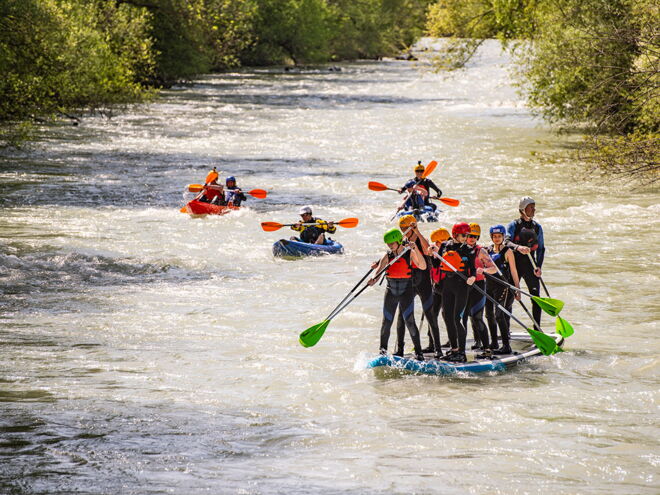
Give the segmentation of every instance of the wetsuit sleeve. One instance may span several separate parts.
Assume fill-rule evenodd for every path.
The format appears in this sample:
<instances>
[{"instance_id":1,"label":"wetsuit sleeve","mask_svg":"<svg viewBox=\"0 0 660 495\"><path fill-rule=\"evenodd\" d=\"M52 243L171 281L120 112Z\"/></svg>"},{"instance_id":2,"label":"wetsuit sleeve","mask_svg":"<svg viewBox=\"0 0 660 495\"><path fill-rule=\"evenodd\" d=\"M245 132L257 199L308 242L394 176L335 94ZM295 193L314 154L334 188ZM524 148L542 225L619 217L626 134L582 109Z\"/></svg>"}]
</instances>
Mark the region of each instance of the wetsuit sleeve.
<instances>
[{"instance_id":1,"label":"wetsuit sleeve","mask_svg":"<svg viewBox=\"0 0 660 495\"><path fill-rule=\"evenodd\" d=\"M537 239L538 247L536 251L536 262L538 267L541 268L544 258L545 251L544 240L544 236L542 227L539 223L539 230L537 235Z\"/></svg>"},{"instance_id":2,"label":"wetsuit sleeve","mask_svg":"<svg viewBox=\"0 0 660 495\"><path fill-rule=\"evenodd\" d=\"M440 197L442 196L442 192L438 187L432 180L428 179L427 180L427 185L428 185L430 189L432 189L436 191L438 197Z\"/></svg>"}]
</instances>

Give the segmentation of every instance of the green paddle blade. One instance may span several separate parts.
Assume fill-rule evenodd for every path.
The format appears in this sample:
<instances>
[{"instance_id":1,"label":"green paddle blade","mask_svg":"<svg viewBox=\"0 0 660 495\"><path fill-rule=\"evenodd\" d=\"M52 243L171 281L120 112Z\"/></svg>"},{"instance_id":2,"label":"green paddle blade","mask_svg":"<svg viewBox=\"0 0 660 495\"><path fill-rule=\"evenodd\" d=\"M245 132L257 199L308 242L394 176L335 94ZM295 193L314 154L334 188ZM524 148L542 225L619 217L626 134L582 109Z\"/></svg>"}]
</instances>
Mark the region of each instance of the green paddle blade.
<instances>
[{"instance_id":1,"label":"green paddle blade","mask_svg":"<svg viewBox=\"0 0 660 495\"><path fill-rule=\"evenodd\" d=\"M531 296L532 300L544 311L551 316L556 317L560 313L564 306L564 302L560 300L546 297Z\"/></svg>"},{"instance_id":2,"label":"green paddle blade","mask_svg":"<svg viewBox=\"0 0 660 495\"><path fill-rule=\"evenodd\" d=\"M325 320L322 322L314 325L301 333L299 339L300 344L304 347L311 347L315 345L321 338L330 322L330 320Z\"/></svg>"},{"instance_id":3,"label":"green paddle blade","mask_svg":"<svg viewBox=\"0 0 660 495\"><path fill-rule=\"evenodd\" d=\"M554 354L558 352L563 352L563 350L559 347L554 339L548 335L533 329L527 328L527 330L537 348L545 355L550 355Z\"/></svg>"},{"instance_id":4,"label":"green paddle blade","mask_svg":"<svg viewBox=\"0 0 660 495\"><path fill-rule=\"evenodd\" d=\"M570 323L564 319L558 316L556 322L556 332L563 337L567 338L574 334L574 329Z\"/></svg>"}]
</instances>

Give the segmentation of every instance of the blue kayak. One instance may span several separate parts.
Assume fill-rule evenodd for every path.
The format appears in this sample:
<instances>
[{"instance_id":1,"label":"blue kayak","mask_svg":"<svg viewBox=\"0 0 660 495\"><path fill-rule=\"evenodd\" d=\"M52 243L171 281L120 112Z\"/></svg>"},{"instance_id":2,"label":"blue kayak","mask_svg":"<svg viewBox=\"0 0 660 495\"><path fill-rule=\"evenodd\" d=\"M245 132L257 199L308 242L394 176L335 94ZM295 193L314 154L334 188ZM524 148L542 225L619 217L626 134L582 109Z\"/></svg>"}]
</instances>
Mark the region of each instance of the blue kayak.
<instances>
[{"instance_id":1,"label":"blue kayak","mask_svg":"<svg viewBox=\"0 0 660 495\"><path fill-rule=\"evenodd\" d=\"M274 256L288 258L295 258L307 256L317 256L329 254L343 254L344 250L342 245L336 241L328 238L324 244L314 244L293 240L281 239L273 244L273 252Z\"/></svg>"},{"instance_id":2,"label":"blue kayak","mask_svg":"<svg viewBox=\"0 0 660 495\"><path fill-rule=\"evenodd\" d=\"M406 215L412 215L416 218L418 222L437 222L441 210L437 209L435 210L430 206L426 205L423 209L407 210L403 210L397 213L396 217L399 218Z\"/></svg>"},{"instance_id":3,"label":"blue kayak","mask_svg":"<svg viewBox=\"0 0 660 495\"><path fill-rule=\"evenodd\" d=\"M417 361L411 354L403 357L388 355L382 355L372 359L366 367L382 372L406 373L436 375L455 375L459 373L477 374L487 372L501 372L514 367L527 360L541 355L540 351L533 343L528 334L511 334L512 354L494 356L489 359L477 359L474 352L467 351L468 363L453 363L434 359L432 354L425 354L425 361ZM564 340L560 335L550 334L556 341L558 346L563 346ZM465 348L470 349L470 341Z\"/></svg>"}]
</instances>

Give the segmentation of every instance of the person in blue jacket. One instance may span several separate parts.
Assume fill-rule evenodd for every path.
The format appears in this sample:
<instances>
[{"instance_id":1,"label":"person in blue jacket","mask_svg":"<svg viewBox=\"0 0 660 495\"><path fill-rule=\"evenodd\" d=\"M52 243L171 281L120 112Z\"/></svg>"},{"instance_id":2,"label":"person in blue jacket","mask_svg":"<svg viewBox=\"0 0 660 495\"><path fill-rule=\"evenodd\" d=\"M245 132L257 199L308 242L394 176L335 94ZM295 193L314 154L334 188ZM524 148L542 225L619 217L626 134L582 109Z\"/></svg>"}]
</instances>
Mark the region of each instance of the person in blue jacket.
<instances>
[{"instance_id":1,"label":"person in blue jacket","mask_svg":"<svg viewBox=\"0 0 660 495\"><path fill-rule=\"evenodd\" d=\"M226 177L225 198L226 203L238 207L241 205L242 201L246 200L246 196L238 186L237 186L235 177L233 176Z\"/></svg>"},{"instance_id":2,"label":"person in blue jacket","mask_svg":"<svg viewBox=\"0 0 660 495\"><path fill-rule=\"evenodd\" d=\"M505 245L514 252L515 261L519 277L524 280L530 293L535 296L540 296L540 278L543 274L541 269L544 259L545 250L543 230L541 225L533 219L536 213L535 200L530 197L523 197L519 203L520 218L509 223L506 229L506 236ZM534 319L540 327L541 316L542 310L534 301L532 311Z\"/></svg>"}]
</instances>

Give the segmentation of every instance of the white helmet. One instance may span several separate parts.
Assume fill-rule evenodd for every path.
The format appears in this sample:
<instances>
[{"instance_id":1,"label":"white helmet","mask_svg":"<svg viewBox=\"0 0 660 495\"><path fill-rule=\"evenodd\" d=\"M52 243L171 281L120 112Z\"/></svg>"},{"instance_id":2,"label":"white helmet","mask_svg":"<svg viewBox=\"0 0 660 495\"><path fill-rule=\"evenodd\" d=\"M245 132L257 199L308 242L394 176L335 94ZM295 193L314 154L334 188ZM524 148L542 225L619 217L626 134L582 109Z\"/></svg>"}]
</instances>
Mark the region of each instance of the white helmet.
<instances>
[{"instance_id":1,"label":"white helmet","mask_svg":"<svg viewBox=\"0 0 660 495\"><path fill-rule=\"evenodd\" d=\"M531 204L535 204L535 200L532 198L527 196L522 198L519 203L519 210L522 211L529 205Z\"/></svg>"},{"instance_id":2,"label":"white helmet","mask_svg":"<svg viewBox=\"0 0 660 495\"><path fill-rule=\"evenodd\" d=\"M304 206L300 208L299 213L300 215L307 214L312 214L312 210L311 206Z\"/></svg>"}]
</instances>

